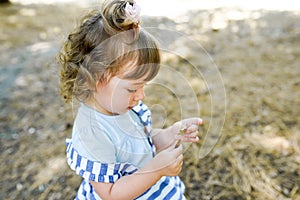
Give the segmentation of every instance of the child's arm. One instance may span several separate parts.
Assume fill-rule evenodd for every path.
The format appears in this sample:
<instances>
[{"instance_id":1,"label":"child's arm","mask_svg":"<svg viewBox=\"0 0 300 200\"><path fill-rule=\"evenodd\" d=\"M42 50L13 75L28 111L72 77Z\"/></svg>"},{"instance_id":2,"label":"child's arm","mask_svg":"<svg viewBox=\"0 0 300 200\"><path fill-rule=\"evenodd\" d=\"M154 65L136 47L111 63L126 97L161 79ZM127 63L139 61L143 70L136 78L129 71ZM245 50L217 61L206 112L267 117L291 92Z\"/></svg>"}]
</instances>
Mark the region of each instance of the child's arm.
<instances>
[{"instance_id":1,"label":"child's arm","mask_svg":"<svg viewBox=\"0 0 300 200\"><path fill-rule=\"evenodd\" d=\"M196 142L200 139L197 137L198 133L198 126L202 124L202 119L200 118L189 118L175 123L171 126L165 129L153 129L152 134L152 140L154 145L155 145L157 152L158 152L168 147L172 144L177 140L180 140L184 142ZM183 132L183 135L180 134L180 132Z\"/></svg>"},{"instance_id":2,"label":"child's arm","mask_svg":"<svg viewBox=\"0 0 300 200\"><path fill-rule=\"evenodd\" d=\"M102 199L125 200L131 200L139 196L145 192L149 188L154 184L163 176L175 176L180 173L183 160L182 150L182 146L175 148L176 143L174 143L155 156L150 162L140 169L133 174L127 176L123 176L114 183L107 183L95 182L91 181L91 183L96 192Z\"/></svg>"}]
</instances>

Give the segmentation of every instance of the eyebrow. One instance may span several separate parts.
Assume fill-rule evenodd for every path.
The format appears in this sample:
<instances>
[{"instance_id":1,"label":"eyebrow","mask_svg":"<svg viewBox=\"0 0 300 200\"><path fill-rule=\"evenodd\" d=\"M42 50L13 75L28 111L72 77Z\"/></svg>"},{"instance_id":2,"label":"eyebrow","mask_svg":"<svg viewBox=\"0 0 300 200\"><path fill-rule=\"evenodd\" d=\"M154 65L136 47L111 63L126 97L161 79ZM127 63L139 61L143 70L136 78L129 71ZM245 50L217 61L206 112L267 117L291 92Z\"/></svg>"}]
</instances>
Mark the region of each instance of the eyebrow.
<instances>
[{"instance_id":1,"label":"eyebrow","mask_svg":"<svg viewBox=\"0 0 300 200\"><path fill-rule=\"evenodd\" d=\"M142 85L148 83L145 81L141 82L137 82L131 84L133 85Z\"/></svg>"},{"instance_id":2,"label":"eyebrow","mask_svg":"<svg viewBox=\"0 0 300 200\"><path fill-rule=\"evenodd\" d=\"M127 86L131 87L129 86L138 87L143 86L147 84L147 81L143 81L141 82L136 82L128 83L130 84Z\"/></svg>"}]
</instances>

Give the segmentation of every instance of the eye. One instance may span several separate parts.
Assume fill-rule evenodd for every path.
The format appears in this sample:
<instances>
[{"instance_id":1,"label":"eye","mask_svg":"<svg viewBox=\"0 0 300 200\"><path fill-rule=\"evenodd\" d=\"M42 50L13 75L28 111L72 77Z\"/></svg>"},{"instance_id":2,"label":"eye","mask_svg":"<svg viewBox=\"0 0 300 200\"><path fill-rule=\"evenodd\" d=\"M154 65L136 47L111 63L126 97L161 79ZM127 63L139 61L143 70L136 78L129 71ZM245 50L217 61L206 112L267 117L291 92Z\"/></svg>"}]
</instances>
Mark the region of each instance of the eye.
<instances>
[{"instance_id":1,"label":"eye","mask_svg":"<svg viewBox=\"0 0 300 200\"><path fill-rule=\"evenodd\" d=\"M134 93L138 90L132 89L128 89L126 90L130 93Z\"/></svg>"},{"instance_id":2,"label":"eye","mask_svg":"<svg viewBox=\"0 0 300 200\"><path fill-rule=\"evenodd\" d=\"M115 20L119 23L123 23L124 21L124 19L119 18Z\"/></svg>"}]
</instances>

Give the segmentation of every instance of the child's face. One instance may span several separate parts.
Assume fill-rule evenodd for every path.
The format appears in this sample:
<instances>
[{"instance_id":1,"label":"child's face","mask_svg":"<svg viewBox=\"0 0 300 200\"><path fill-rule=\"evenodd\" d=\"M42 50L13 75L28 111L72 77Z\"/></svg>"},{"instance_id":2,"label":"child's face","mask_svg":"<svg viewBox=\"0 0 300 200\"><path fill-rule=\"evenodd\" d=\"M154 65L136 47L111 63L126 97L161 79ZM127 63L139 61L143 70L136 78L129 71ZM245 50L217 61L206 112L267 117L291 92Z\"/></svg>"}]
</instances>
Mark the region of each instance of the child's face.
<instances>
[{"instance_id":1,"label":"child's face","mask_svg":"<svg viewBox=\"0 0 300 200\"><path fill-rule=\"evenodd\" d=\"M123 114L125 113L133 107L137 105L139 100L143 100L145 96L144 91L144 86L146 83L143 78L136 80L132 80L122 79L116 76L114 76L108 83L104 84L99 82L97 86L97 90L95 93L96 108L101 112L108 115Z\"/></svg>"}]
</instances>

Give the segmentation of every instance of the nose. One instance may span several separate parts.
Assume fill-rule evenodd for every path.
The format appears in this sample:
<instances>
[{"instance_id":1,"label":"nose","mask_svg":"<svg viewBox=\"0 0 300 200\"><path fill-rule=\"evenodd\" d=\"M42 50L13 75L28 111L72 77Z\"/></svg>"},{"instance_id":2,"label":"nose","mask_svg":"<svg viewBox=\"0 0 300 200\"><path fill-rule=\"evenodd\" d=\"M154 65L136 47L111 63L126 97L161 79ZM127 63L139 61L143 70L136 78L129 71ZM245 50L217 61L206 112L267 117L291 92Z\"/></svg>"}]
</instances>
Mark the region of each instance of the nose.
<instances>
[{"instance_id":1,"label":"nose","mask_svg":"<svg viewBox=\"0 0 300 200\"><path fill-rule=\"evenodd\" d=\"M134 95L134 100L136 101L143 100L145 96L144 90L145 89L141 88L139 89L138 89Z\"/></svg>"}]
</instances>

